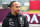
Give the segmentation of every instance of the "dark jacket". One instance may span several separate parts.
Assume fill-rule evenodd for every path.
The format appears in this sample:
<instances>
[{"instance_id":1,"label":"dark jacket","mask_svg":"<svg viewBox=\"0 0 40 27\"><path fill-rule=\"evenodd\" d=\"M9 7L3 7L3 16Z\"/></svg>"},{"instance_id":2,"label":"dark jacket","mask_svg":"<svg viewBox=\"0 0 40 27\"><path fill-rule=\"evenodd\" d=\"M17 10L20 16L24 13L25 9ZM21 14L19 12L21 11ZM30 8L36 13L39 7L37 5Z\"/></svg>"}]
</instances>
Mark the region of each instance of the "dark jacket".
<instances>
[{"instance_id":1,"label":"dark jacket","mask_svg":"<svg viewBox=\"0 0 40 27\"><path fill-rule=\"evenodd\" d=\"M29 27L29 24L25 16L24 16L20 14L16 15L15 16L10 13L8 13L8 14L4 20L3 19L2 27Z\"/></svg>"}]
</instances>

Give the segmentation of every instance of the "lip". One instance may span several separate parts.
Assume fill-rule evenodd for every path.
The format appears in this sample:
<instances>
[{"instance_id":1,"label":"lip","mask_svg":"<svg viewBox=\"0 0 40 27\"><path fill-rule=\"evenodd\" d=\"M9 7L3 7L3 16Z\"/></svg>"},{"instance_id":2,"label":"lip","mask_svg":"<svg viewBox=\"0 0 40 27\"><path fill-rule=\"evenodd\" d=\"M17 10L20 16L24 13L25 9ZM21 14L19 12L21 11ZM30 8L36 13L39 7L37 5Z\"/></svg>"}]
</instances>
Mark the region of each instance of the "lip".
<instances>
[{"instance_id":1,"label":"lip","mask_svg":"<svg viewBox=\"0 0 40 27\"><path fill-rule=\"evenodd\" d=\"M19 12L21 11L16 11Z\"/></svg>"}]
</instances>

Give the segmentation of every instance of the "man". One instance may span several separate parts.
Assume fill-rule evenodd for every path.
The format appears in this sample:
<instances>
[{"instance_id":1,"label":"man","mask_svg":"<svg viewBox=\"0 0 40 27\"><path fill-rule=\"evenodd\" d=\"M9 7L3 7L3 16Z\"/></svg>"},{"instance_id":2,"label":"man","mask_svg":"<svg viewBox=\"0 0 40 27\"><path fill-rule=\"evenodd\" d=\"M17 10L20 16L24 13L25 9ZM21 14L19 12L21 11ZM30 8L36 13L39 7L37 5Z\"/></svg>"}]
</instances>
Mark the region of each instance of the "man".
<instances>
[{"instance_id":1,"label":"man","mask_svg":"<svg viewBox=\"0 0 40 27\"><path fill-rule=\"evenodd\" d=\"M2 27L29 27L29 24L26 18L26 17L21 14L20 13L20 6L19 2L13 1L9 4L8 8L9 6L11 10L11 12L9 12L5 19L3 21Z\"/></svg>"}]
</instances>

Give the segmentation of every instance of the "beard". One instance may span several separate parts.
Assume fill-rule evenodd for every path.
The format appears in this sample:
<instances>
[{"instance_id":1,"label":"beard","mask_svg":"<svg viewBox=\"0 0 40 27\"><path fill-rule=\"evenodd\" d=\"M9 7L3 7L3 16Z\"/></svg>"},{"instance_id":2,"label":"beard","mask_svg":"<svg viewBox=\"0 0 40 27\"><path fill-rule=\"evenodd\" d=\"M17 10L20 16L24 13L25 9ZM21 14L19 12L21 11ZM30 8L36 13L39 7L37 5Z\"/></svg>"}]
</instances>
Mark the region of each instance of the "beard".
<instances>
[{"instance_id":1,"label":"beard","mask_svg":"<svg viewBox=\"0 0 40 27\"><path fill-rule=\"evenodd\" d=\"M19 14L20 12L20 10L16 10L16 12L13 8L13 10L15 14Z\"/></svg>"},{"instance_id":2,"label":"beard","mask_svg":"<svg viewBox=\"0 0 40 27\"><path fill-rule=\"evenodd\" d=\"M16 15L20 13L21 12L15 11L14 11Z\"/></svg>"}]
</instances>

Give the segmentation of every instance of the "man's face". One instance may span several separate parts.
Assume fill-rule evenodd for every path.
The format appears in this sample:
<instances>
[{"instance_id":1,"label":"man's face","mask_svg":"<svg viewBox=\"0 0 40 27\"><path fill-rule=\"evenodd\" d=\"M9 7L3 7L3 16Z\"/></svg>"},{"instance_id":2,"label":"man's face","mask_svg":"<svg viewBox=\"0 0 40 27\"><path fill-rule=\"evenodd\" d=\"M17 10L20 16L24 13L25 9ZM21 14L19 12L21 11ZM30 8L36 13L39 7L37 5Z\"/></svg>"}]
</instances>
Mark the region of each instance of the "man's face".
<instances>
[{"instance_id":1,"label":"man's face","mask_svg":"<svg viewBox=\"0 0 40 27\"><path fill-rule=\"evenodd\" d=\"M12 11L16 13L17 14L21 13L20 12L20 4L18 2L14 2L12 7Z\"/></svg>"}]
</instances>

